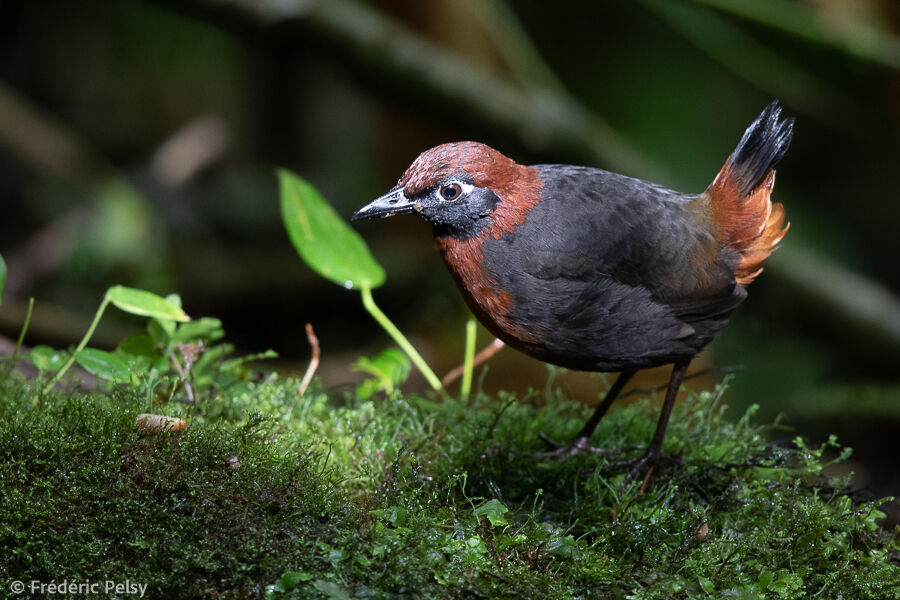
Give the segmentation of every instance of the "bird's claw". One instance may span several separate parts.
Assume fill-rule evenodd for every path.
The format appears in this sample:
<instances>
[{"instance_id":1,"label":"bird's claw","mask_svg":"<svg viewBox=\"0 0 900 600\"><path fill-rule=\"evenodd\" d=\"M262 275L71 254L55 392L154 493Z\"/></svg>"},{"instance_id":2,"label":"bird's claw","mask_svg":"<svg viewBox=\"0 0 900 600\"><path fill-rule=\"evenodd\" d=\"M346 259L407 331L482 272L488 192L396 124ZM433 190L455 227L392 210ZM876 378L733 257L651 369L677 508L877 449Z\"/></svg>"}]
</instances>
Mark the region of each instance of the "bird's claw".
<instances>
[{"instance_id":1,"label":"bird's claw","mask_svg":"<svg viewBox=\"0 0 900 600\"><path fill-rule=\"evenodd\" d=\"M654 456L649 452L644 452L641 455L611 466L617 467L627 467L628 471L626 475L626 481L633 481L639 479L644 479L648 478L652 471L659 456Z\"/></svg>"},{"instance_id":2,"label":"bird's claw","mask_svg":"<svg viewBox=\"0 0 900 600\"><path fill-rule=\"evenodd\" d=\"M549 437L543 432L539 432L539 438L552 449L544 452L540 452L533 454L537 458L549 458L561 461L579 454L596 454L613 455L619 452L616 450L608 449L591 446L587 437L583 436L578 436L569 442L564 444L556 441Z\"/></svg>"},{"instance_id":3,"label":"bird's claw","mask_svg":"<svg viewBox=\"0 0 900 600\"><path fill-rule=\"evenodd\" d=\"M604 455L611 459L603 466L604 470L619 470L627 469L626 480L631 481L649 478L655 466L661 461L676 462L677 458L654 449L648 449L639 455L631 458L616 460L611 460L621 453L622 449L610 449L591 446L587 437L578 436L569 442L564 444L552 439L543 432L539 432L539 438L551 449L533 454L534 458L549 458L558 461L562 461L579 454L591 454Z\"/></svg>"},{"instance_id":4,"label":"bird's claw","mask_svg":"<svg viewBox=\"0 0 900 600\"><path fill-rule=\"evenodd\" d=\"M626 481L632 481L640 479L646 480L652 472L655 466L661 462L678 462L678 458L660 451L654 451L649 449L638 456L618 461L611 462L606 465L607 468L616 469L628 469L626 476Z\"/></svg>"}]
</instances>

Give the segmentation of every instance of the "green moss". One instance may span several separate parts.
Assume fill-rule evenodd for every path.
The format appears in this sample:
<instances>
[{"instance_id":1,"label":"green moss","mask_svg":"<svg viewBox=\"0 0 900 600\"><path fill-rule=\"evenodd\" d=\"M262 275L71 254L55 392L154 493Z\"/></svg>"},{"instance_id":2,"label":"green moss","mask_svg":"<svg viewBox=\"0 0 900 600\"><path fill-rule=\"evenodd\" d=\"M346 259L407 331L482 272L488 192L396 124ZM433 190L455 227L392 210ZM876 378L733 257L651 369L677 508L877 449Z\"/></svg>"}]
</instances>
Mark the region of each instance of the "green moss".
<instances>
[{"instance_id":1,"label":"green moss","mask_svg":"<svg viewBox=\"0 0 900 600\"><path fill-rule=\"evenodd\" d=\"M147 583L154 597L249 597L261 595L265 582L274 581L288 563L317 572L331 567L314 549L317 540L332 537L352 546L358 510L340 494L330 472L322 470L320 457L299 443L268 443L272 423L256 416L239 425L192 426L180 433L141 433L134 427L140 400L133 394L40 397L28 384L7 388L0 409L0 478L4 492L0 499L0 546L11 550L0 555L0 570L9 580L129 580ZM236 471L228 462L232 456L241 462Z\"/></svg>"},{"instance_id":2,"label":"green moss","mask_svg":"<svg viewBox=\"0 0 900 600\"><path fill-rule=\"evenodd\" d=\"M539 430L562 440L576 432L587 410L554 392L522 399L477 397L471 407L398 394L363 401L331 398L315 390L299 397L296 380L271 378L265 383L242 383L199 405L168 404L157 411L190 419L184 432L139 433L134 416L146 408L146 394L139 391L41 397L36 384L10 379L0 395L0 548L0 584L6 590L12 580L128 580L147 583L150 597L246 598L316 598L468 597L479 598L720 598L886 598L900 594L897 538L876 526L878 501L861 501L840 481L822 477L823 451L830 445L774 444L747 417L733 424L722 417L721 392L693 394L677 406L665 447L677 459L658 465L647 481L626 481L625 473L606 467L606 455L580 456L562 463L536 458ZM614 410L600 425L593 442L614 451L633 452L650 437L655 420L646 401Z\"/></svg>"}]
</instances>

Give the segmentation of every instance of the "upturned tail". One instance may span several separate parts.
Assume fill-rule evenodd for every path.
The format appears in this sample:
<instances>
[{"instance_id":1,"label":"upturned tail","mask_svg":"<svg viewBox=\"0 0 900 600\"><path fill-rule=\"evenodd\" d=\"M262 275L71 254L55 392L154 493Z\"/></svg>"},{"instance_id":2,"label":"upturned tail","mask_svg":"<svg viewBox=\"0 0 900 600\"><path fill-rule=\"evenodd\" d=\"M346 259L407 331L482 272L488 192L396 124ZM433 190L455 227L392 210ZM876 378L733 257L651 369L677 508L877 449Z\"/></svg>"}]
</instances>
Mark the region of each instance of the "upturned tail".
<instances>
[{"instance_id":1,"label":"upturned tail","mask_svg":"<svg viewBox=\"0 0 900 600\"><path fill-rule=\"evenodd\" d=\"M736 282L746 286L762 271L761 264L775 249L789 228L782 205L771 201L770 197L775 181L775 166L783 157L791 142L794 119L779 119L781 110L777 100L769 104L748 128L735 149L703 196L707 198L718 241L740 253L740 260L735 270Z\"/></svg>"}]
</instances>

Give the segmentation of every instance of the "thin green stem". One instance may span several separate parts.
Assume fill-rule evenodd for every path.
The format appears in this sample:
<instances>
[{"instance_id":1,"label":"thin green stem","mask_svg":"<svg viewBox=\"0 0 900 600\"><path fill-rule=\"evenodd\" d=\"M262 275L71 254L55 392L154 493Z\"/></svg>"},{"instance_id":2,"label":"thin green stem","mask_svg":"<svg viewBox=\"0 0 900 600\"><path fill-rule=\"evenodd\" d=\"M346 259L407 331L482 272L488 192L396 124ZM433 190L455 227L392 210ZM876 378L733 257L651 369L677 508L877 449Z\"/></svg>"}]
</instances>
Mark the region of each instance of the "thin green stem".
<instances>
[{"instance_id":1,"label":"thin green stem","mask_svg":"<svg viewBox=\"0 0 900 600\"><path fill-rule=\"evenodd\" d=\"M29 302L23 326L13 352L9 360L9 362L0 380L5 381L14 365L20 349L23 344L26 333L29 327L34 305L34 297L29 298Z\"/></svg>"},{"instance_id":2,"label":"thin green stem","mask_svg":"<svg viewBox=\"0 0 900 600\"><path fill-rule=\"evenodd\" d=\"M103 301L99 307L91 324L82 340L72 353L67 361L44 388L43 393L47 393L52 390L65 373L74 363L79 352L84 349L95 330L110 300L108 292L104 297Z\"/></svg>"},{"instance_id":3,"label":"thin green stem","mask_svg":"<svg viewBox=\"0 0 900 600\"><path fill-rule=\"evenodd\" d=\"M476 341L477 325L475 320L471 318L467 321L466 328L466 337L464 359L464 367L461 385L461 402L466 403L469 399L471 388L474 365L474 360Z\"/></svg>"},{"instance_id":4,"label":"thin green stem","mask_svg":"<svg viewBox=\"0 0 900 600\"><path fill-rule=\"evenodd\" d=\"M394 340L409 357L424 376L433 389L437 391L441 390L442 385L439 379L416 350L402 333L376 305L372 296L370 287L362 287L360 290L362 297L363 304L366 309Z\"/></svg>"}]
</instances>

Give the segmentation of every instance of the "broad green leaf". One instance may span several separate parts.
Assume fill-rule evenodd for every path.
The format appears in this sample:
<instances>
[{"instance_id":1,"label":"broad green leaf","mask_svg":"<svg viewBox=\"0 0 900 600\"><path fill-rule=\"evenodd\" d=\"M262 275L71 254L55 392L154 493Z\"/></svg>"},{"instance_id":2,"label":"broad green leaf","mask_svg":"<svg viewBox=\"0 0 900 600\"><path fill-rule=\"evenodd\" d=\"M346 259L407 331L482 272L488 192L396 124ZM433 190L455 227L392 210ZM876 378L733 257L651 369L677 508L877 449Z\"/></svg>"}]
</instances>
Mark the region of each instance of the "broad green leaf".
<instances>
[{"instance_id":1,"label":"broad green leaf","mask_svg":"<svg viewBox=\"0 0 900 600\"><path fill-rule=\"evenodd\" d=\"M376 288L385 281L385 272L372 256L362 237L342 219L311 184L286 170L279 170L282 217L290 239L303 260L321 276L347 288Z\"/></svg>"},{"instance_id":2,"label":"broad green leaf","mask_svg":"<svg viewBox=\"0 0 900 600\"><path fill-rule=\"evenodd\" d=\"M6 264L1 254L0 257L0 304L2 304L2 295L6 280L7 274L7 269Z\"/></svg>"},{"instance_id":3,"label":"broad green leaf","mask_svg":"<svg viewBox=\"0 0 900 600\"><path fill-rule=\"evenodd\" d=\"M107 299L120 309L132 314L151 317L163 320L171 320L185 322L191 320L188 316L180 307L153 293L138 289L121 286L113 286L106 292Z\"/></svg>"},{"instance_id":4,"label":"broad green leaf","mask_svg":"<svg viewBox=\"0 0 900 600\"><path fill-rule=\"evenodd\" d=\"M130 371L126 363L119 357L111 353L93 348L85 348L78 352L75 358L78 363L89 372L94 375L104 379L122 382L130 381Z\"/></svg>"},{"instance_id":5,"label":"broad green leaf","mask_svg":"<svg viewBox=\"0 0 900 600\"><path fill-rule=\"evenodd\" d=\"M496 499L491 499L477 507L475 510L475 516L486 516L492 525L497 526L506 526L508 523L504 515L508 512L508 508Z\"/></svg>"},{"instance_id":6,"label":"broad green leaf","mask_svg":"<svg viewBox=\"0 0 900 600\"><path fill-rule=\"evenodd\" d=\"M573 558L575 557L577 548L577 543L572 535L567 535L567 536L551 539L547 546L548 553L555 556L563 556Z\"/></svg>"},{"instance_id":7,"label":"broad green leaf","mask_svg":"<svg viewBox=\"0 0 900 600\"><path fill-rule=\"evenodd\" d=\"M31 349L30 358L33 365L41 371L48 371L55 372L61 368L68 358L68 353L64 351L54 349L45 345L39 345Z\"/></svg>"}]
</instances>

